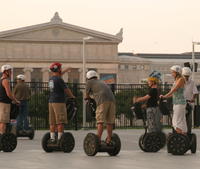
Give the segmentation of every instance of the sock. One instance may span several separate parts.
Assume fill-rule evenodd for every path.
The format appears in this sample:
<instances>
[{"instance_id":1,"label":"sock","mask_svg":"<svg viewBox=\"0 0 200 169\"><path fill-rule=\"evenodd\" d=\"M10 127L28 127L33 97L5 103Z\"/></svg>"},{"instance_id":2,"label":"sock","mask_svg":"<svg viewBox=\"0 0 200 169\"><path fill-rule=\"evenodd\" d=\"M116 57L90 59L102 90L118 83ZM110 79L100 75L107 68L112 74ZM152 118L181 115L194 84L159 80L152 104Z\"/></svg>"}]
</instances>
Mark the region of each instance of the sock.
<instances>
[{"instance_id":1,"label":"sock","mask_svg":"<svg viewBox=\"0 0 200 169\"><path fill-rule=\"evenodd\" d=\"M58 132L58 140L60 140L63 133L64 132Z\"/></svg>"},{"instance_id":2,"label":"sock","mask_svg":"<svg viewBox=\"0 0 200 169\"><path fill-rule=\"evenodd\" d=\"M55 140L55 132L50 132L50 138L54 140Z\"/></svg>"}]
</instances>

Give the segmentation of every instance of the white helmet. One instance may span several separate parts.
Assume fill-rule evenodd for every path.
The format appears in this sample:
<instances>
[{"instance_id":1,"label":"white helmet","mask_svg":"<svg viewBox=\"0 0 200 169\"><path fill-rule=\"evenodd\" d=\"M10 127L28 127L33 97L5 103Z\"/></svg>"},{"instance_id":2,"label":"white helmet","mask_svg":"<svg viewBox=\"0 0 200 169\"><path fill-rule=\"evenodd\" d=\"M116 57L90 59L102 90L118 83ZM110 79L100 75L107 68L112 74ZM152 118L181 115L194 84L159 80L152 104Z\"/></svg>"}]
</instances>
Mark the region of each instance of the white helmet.
<instances>
[{"instance_id":1,"label":"white helmet","mask_svg":"<svg viewBox=\"0 0 200 169\"><path fill-rule=\"evenodd\" d=\"M91 70L87 72L86 77L88 79L90 79L94 77L98 77L98 75L96 71L92 70Z\"/></svg>"},{"instance_id":2,"label":"white helmet","mask_svg":"<svg viewBox=\"0 0 200 169\"><path fill-rule=\"evenodd\" d=\"M12 66L10 65L3 65L1 68L1 72L3 72L7 70L11 70L12 68Z\"/></svg>"},{"instance_id":3,"label":"white helmet","mask_svg":"<svg viewBox=\"0 0 200 169\"><path fill-rule=\"evenodd\" d=\"M25 80L25 76L22 74L20 74L16 76L17 78L17 79L21 80Z\"/></svg>"},{"instance_id":4,"label":"white helmet","mask_svg":"<svg viewBox=\"0 0 200 169\"><path fill-rule=\"evenodd\" d=\"M182 70L182 75L186 76L190 76L192 72L190 68L188 67L183 67Z\"/></svg>"},{"instance_id":5,"label":"white helmet","mask_svg":"<svg viewBox=\"0 0 200 169\"><path fill-rule=\"evenodd\" d=\"M171 67L170 70L171 70L180 74L181 74L181 66L177 65L175 65Z\"/></svg>"}]
</instances>

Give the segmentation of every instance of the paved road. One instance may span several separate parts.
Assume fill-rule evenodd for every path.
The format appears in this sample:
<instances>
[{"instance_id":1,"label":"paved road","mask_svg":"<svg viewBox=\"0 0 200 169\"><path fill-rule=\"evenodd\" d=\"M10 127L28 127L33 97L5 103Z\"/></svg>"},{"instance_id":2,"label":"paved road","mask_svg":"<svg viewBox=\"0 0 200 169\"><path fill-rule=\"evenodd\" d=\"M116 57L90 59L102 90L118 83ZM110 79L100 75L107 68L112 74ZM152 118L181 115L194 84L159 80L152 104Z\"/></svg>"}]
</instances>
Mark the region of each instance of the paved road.
<instances>
[{"instance_id":1,"label":"paved road","mask_svg":"<svg viewBox=\"0 0 200 169\"><path fill-rule=\"evenodd\" d=\"M119 134L122 144L122 149L119 155L115 157L111 157L104 153L100 153L93 157L88 157L84 152L82 146L84 137L87 133L93 131L87 130L72 131L76 141L76 145L74 151L69 154L61 152L47 153L44 152L41 147L41 139L45 132L46 131L37 131L36 136L34 140L18 139L18 144L16 149L11 153L6 153L0 152L0 169L66 169L180 169L195 169L200 168L200 150L198 146L197 153L192 155L188 152L185 156L175 156L171 155L166 152L166 148L157 153L145 153L140 150L138 146L138 140L139 136L143 133L143 129L130 129L128 130L115 130L115 132ZM200 129L193 130L197 135L198 140L198 144L200 144Z\"/></svg>"}]
</instances>

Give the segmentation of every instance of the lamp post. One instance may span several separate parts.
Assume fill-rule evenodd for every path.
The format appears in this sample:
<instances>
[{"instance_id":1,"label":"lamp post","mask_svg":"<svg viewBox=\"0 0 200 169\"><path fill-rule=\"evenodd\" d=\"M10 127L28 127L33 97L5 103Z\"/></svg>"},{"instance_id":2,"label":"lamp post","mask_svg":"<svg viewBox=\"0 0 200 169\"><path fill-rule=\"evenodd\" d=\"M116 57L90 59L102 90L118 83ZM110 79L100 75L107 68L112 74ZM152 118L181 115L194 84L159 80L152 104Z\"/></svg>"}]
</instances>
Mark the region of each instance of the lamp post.
<instances>
[{"instance_id":1,"label":"lamp post","mask_svg":"<svg viewBox=\"0 0 200 169\"><path fill-rule=\"evenodd\" d=\"M87 37L83 37L82 53L82 63L83 61L82 70L83 68L82 75L83 75L82 78L82 83L85 84L86 82L86 66L85 51L85 47L86 41L91 39L94 37L88 36ZM85 94L85 92L83 92L83 128L87 127L86 126L86 107L84 98Z\"/></svg>"},{"instance_id":2,"label":"lamp post","mask_svg":"<svg viewBox=\"0 0 200 169\"><path fill-rule=\"evenodd\" d=\"M192 42L192 63L193 67L192 72L192 80L194 80L195 64L195 45L200 45L200 42Z\"/></svg>"},{"instance_id":3,"label":"lamp post","mask_svg":"<svg viewBox=\"0 0 200 169\"><path fill-rule=\"evenodd\" d=\"M200 45L200 42L192 42L192 63L193 67L192 72L192 79L194 82L195 77L194 79L195 69L195 45ZM194 115L192 112L192 126L194 126Z\"/></svg>"}]
</instances>

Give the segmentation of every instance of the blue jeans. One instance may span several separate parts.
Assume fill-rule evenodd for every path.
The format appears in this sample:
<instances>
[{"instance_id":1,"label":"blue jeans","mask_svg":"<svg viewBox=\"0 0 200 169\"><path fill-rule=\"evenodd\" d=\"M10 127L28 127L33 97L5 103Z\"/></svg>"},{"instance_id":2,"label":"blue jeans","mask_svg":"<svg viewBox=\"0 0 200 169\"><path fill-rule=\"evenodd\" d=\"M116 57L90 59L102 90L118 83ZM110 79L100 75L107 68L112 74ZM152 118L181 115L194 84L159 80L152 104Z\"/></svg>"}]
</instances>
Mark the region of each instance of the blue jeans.
<instances>
[{"instance_id":1,"label":"blue jeans","mask_svg":"<svg viewBox=\"0 0 200 169\"><path fill-rule=\"evenodd\" d=\"M29 128L28 113L29 115L28 109L28 105L27 100L22 100L21 102L20 100L19 110L19 114L17 118L17 130L28 130Z\"/></svg>"}]
</instances>

